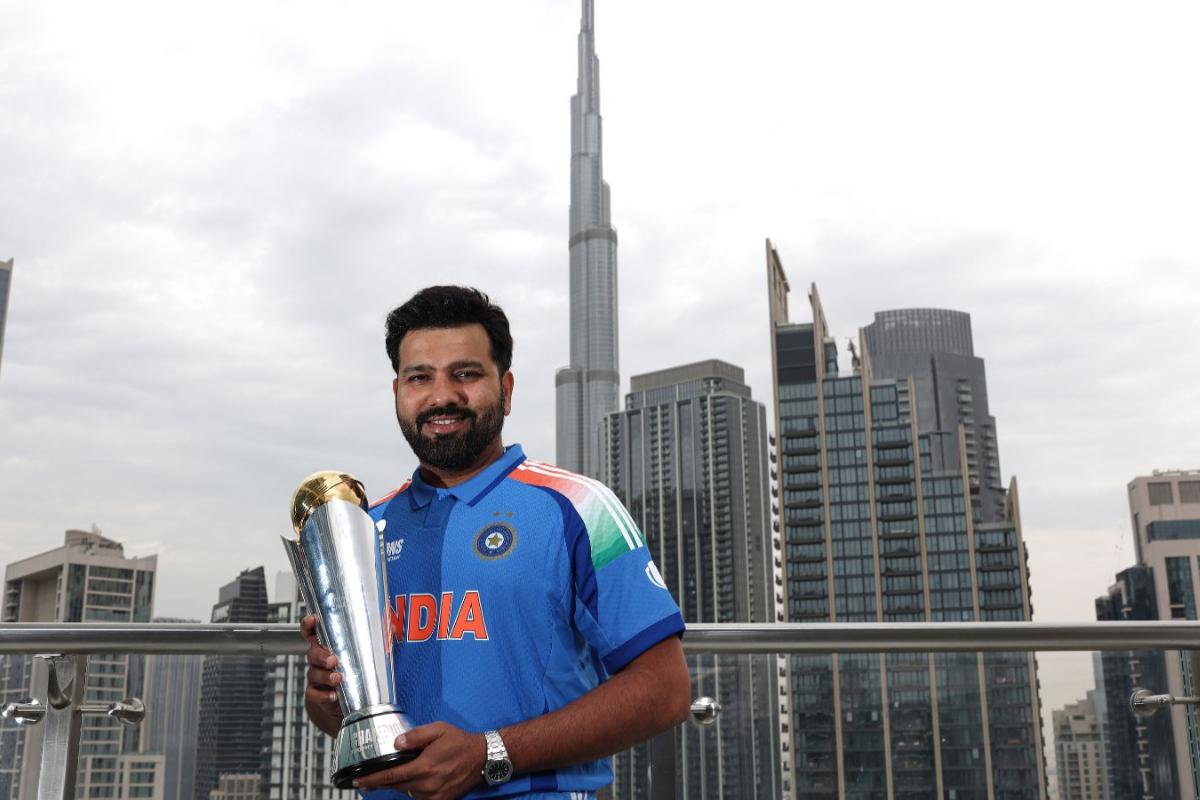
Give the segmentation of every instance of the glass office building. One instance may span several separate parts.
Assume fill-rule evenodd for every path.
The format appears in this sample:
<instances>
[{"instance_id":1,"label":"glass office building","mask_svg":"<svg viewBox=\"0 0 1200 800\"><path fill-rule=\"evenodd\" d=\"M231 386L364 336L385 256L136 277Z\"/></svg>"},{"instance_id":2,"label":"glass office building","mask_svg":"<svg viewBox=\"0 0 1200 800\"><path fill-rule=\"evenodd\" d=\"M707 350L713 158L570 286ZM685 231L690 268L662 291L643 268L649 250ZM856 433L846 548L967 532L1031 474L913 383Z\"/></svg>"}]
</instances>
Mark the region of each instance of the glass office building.
<instances>
[{"instance_id":1,"label":"glass office building","mask_svg":"<svg viewBox=\"0 0 1200 800\"><path fill-rule=\"evenodd\" d=\"M776 250L767 242L772 357L776 404L775 493L785 577L783 619L793 622L863 622L1018 621L1031 619L1030 594L1015 481L1002 491L1001 511L992 515L977 499L981 482L972 480L963 423L956 425L956 459L940 457L947 445L919 427L919 408L927 402L912 377L873 378L869 343L852 352L852 369L843 372L815 285L809 294L812 322L792 323L787 314L788 282ZM804 656L788 658L781 711L792 736L783 766L784 796L801 798L1012 800L1046 797L1035 661L1032 654L973 653Z\"/></svg>"},{"instance_id":2,"label":"glass office building","mask_svg":"<svg viewBox=\"0 0 1200 800\"><path fill-rule=\"evenodd\" d=\"M633 377L625 411L608 415L603 426L604 468L602 478L624 502L643 533L664 581L688 623L775 622L775 591L770 528L766 409L752 398L741 368L715 359ZM694 697L707 696L717 699L724 709L713 727L681 726L672 742L675 752L675 796L690 798L779 798L779 734L774 711L778 687L774 656L744 657L711 654L689 657ZM649 745L615 757L614 798L648 797L645 776Z\"/></svg>"},{"instance_id":3,"label":"glass office building","mask_svg":"<svg viewBox=\"0 0 1200 800\"><path fill-rule=\"evenodd\" d=\"M241 776L251 776L257 783L262 765L262 753L267 742L263 726L267 686L267 660L261 656L206 656L202 670L201 691L204 701L199 711L196 771L193 789L195 800L208 800L213 790L233 791L244 783ZM264 569L260 567L242 571L238 577L220 589L218 603L213 606L211 621L217 623L265 623L268 618L268 601ZM238 776L238 781L223 782L224 776Z\"/></svg>"}]
</instances>

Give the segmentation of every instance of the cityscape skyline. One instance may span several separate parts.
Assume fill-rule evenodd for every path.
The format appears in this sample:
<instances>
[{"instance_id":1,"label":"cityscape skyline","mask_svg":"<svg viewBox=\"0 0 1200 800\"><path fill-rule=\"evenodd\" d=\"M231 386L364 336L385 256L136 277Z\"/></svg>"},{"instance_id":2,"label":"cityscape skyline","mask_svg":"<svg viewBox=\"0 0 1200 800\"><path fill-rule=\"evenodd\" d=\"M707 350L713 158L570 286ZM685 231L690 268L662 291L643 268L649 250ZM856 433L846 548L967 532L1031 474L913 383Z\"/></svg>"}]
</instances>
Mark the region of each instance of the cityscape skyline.
<instances>
[{"instance_id":1,"label":"cityscape skyline","mask_svg":"<svg viewBox=\"0 0 1200 800\"><path fill-rule=\"evenodd\" d=\"M129 539L130 551L162 553L164 592L158 613L200 617L234 547L247 563L283 566L274 539L293 485L314 469L335 466L357 472L376 497L395 487L414 464L393 423L380 345L383 314L432 277L483 286L514 316L518 389L507 437L544 459L554 452L552 366L565 363L563 98L569 91L577 10L536 4L484 11L453 56L405 39L400 26L348 16L327 29L326 56L292 24L289 56L260 65L257 53L277 20L249 14L254 45L235 39L219 73L187 49L158 53L198 35L152 14L162 45L108 38L161 64L161 80L125 81L134 65L74 39L76 29L107 30L93 11L65 26L53 10L0 11L0 40L15 57L13 127L0 138L0 161L18 189L1 198L0 256L21 261L0 370L0 560L13 561L38 539L93 520ZM977 52L914 30L900 49L834 12L796 24L754 5L722 25L672 7L632 12L604 5L608 171L620 191L627 375L714 356L743 366L759 398L769 384L758 243L769 232L786 253L794 281L824 287L833 319L864 325L876 309L929 305L973 313L977 348L989 356L991 405L1002 419L1007 474L1019 474L1038 620L1090 619L1090 603L1133 558L1121 485L1155 468L1192 467L1197 387L1186 382L1200 247L1190 229L1196 202L1171 187L1196 183L1196 112L1159 106L1133 86L1171 92L1171 75L1194 74L1196 57L1178 35L1188 24L1153 25L1099 9L1085 16L1096 37L1073 44L1089 75L1051 64L1079 20L1058 10L1025 32L1020 11L996 22L996 42L971 37L969 14L939 10ZM1156 122L1155 152L1145 153L1137 125L1070 126L1051 90L1076 86L1080 123L1110 122L1109 107ZM743 61L714 72L688 46L716 36L743 46L753 32L756 46ZM1050 670L1042 661L1047 707L1079 697L1076 669ZM876 118L845 106L845 96L903 120L882 140L864 138ZM1099 55L1141 36L1158 46L1119 68ZM1030 53L1016 74L996 71L1014 38ZM522 54L488 40L509 26L530 34ZM316 168L332 147L358 159L350 170ZM954 120L939 116L938 101L970 84ZM455 23L425 9L412 30L448 30ZM32 68L57 51L80 53L46 74ZM766 131L739 122L766 108L778 112ZM350 419L327 420L333 399L352 398ZM1111 167L1100 193L1091 174L1096 153ZM1038 136L993 121L1039 119ZM221 40L222 19L185 21ZM716 105L712 125L695 126L693 109ZM831 50L852 34L866 39L841 57ZM881 8L880 28L909 30ZM802 97L801 110L774 107L780 97ZM933 70L938 58L956 63L956 77ZM240 92L208 92L251 75ZM1113 442L1112 431L1127 426L1139 436ZM152 106L161 117L149 125L137 109ZM354 265L332 283L329 264ZM79 118L98 133L84 143Z\"/></svg>"}]
</instances>

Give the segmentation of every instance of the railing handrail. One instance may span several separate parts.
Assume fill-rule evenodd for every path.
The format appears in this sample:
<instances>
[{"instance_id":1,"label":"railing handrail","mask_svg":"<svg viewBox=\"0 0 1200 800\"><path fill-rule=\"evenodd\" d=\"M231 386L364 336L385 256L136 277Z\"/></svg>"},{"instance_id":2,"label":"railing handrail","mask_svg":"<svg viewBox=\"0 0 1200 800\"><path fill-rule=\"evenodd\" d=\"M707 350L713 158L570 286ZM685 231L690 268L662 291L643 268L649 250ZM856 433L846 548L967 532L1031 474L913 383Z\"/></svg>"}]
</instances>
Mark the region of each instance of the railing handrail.
<instances>
[{"instance_id":1,"label":"railing handrail","mask_svg":"<svg viewBox=\"0 0 1200 800\"><path fill-rule=\"evenodd\" d=\"M1002 651L1027 652L1117 650L1200 650L1200 622L1150 621L1067 623L1019 622L956 623L761 623L689 624L684 639L685 652L700 654L955 652ZM295 624L177 623L0 623L0 653L103 653L273 656L302 654L307 647Z\"/></svg>"}]
</instances>

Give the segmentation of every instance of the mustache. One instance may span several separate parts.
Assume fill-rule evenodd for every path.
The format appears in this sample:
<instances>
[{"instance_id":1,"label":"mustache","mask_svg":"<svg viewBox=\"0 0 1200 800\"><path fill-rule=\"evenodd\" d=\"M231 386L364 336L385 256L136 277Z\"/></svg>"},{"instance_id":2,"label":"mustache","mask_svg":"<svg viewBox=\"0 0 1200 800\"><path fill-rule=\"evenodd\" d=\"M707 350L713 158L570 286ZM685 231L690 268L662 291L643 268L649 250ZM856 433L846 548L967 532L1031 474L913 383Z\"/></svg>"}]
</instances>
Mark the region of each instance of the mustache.
<instances>
[{"instance_id":1,"label":"mustache","mask_svg":"<svg viewBox=\"0 0 1200 800\"><path fill-rule=\"evenodd\" d=\"M417 415L416 422L418 429L431 419L438 416L457 417L461 419L474 421L477 416L471 409L454 405L450 405L426 410Z\"/></svg>"}]
</instances>

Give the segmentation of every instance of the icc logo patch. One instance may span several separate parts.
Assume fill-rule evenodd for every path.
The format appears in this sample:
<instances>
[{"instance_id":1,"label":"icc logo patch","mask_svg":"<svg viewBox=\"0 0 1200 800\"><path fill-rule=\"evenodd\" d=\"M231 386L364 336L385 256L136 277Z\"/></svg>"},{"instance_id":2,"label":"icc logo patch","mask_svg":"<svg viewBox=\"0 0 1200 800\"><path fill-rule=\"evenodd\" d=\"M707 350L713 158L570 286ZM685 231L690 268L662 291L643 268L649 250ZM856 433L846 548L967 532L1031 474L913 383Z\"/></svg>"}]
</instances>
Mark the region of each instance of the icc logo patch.
<instances>
[{"instance_id":1,"label":"icc logo patch","mask_svg":"<svg viewBox=\"0 0 1200 800\"><path fill-rule=\"evenodd\" d=\"M512 550L516 542L516 531L512 526L506 523L497 521L487 524L477 535L475 539L475 547L476 553L482 560L496 560L507 556Z\"/></svg>"}]
</instances>

